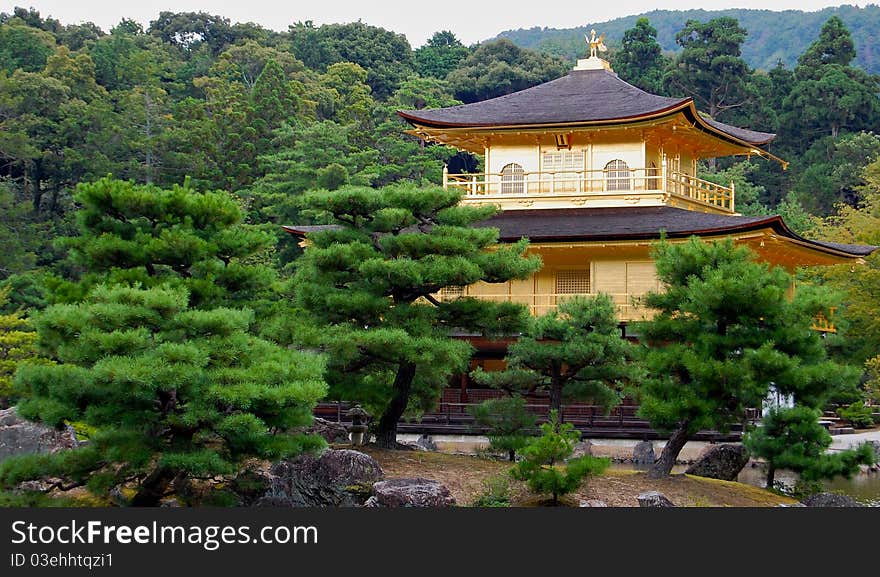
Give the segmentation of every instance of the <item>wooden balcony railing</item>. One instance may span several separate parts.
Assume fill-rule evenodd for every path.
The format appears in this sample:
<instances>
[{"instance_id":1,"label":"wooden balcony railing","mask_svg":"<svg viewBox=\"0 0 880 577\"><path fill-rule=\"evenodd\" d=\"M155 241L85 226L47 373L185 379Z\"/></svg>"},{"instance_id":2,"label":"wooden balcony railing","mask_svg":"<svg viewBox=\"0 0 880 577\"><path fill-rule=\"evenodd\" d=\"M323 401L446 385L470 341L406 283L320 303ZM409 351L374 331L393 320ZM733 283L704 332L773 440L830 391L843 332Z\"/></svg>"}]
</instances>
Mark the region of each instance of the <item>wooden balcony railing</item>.
<instances>
[{"instance_id":1,"label":"wooden balcony railing","mask_svg":"<svg viewBox=\"0 0 880 577\"><path fill-rule=\"evenodd\" d=\"M612 196L620 194L645 193L665 193L708 205L729 212L734 212L734 186L726 187L682 173L674 172L663 172L656 168L633 168L626 170L580 170L507 173L451 174L444 169L443 178L443 188L454 187L464 190L466 198L500 197L506 198L552 196L557 195Z\"/></svg>"}]
</instances>

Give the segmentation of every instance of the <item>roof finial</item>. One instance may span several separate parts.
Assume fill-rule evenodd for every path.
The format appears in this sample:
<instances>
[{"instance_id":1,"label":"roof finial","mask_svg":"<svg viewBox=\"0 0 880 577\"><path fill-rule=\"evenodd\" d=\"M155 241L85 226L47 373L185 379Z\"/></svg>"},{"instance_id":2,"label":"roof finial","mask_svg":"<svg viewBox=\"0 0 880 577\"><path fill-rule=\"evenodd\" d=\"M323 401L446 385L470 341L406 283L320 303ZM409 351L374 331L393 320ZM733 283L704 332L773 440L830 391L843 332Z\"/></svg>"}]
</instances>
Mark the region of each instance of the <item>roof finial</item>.
<instances>
[{"instance_id":1,"label":"roof finial","mask_svg":"<svg viewBox=\"0 0 880 577\"><path fill-rule=\"evenodd\" d=\"M584 33L585 42L590 46L590 53L589 58L578 60L574 70L605 70L612 71L609 63L598 56L598 52L607 52L608 49L604 42L605 35L604 33L597 37L595 29L591 29L589 37Z\"/></svg>"},{"instance_id":2,"label":"roof finial","mask_svg":"<svg viewBox=\"0 0 880 577\"><path fill-rule=\"evenodd\" d=\"M608 50L604 42L605 33L603 33L597 39L595 29L591 29L591 36L589 39L585 34L585 39L590 48L590 58L598 58L598 51L605 52Z\"/></svg>"}]
</instances>

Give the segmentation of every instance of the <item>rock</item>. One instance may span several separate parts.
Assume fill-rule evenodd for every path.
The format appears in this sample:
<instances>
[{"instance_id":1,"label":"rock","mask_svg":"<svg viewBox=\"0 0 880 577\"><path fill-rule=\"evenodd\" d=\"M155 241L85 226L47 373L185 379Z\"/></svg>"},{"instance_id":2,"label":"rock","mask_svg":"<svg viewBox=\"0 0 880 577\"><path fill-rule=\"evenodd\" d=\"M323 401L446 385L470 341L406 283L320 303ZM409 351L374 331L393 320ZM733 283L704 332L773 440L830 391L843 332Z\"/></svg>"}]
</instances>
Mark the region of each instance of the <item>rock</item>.
<instances>
[{"instance_id":1,"label":"rock","mask_svg":"<svg viewBox=\"0 0 880 577\"><path fill-rule=\"evenodd\" d=\"M428 435L423 433L415 442L414 444L422 448L427 451L436 452L438 449L432 438Z\"/></svg>"},{"instance_id":2,"label":"rock","mask_svg":"<svg viewBox=\"0 0 880 577\"><path fill-rule=\"evenodd\" d=\"M582 441L575 444L572 455L571 455L570 459L574 459L586 456L592 456L592 445L591 441L587 440L586 441Z\"/></svg>"},{"instance_id":3,"label":"rock","mask_svg":"<svg viewBox=\"0 0 880 577\"><path fill-rule=\"evenodd\" d=\"M804 507L806 506L802 503L798 502L797 503L793 503L789 504L783 503L777 505L777 507Z\"/></svg>"},{"instance_id":4,"label":"rock","mask_svg":"<svg viewBox=\"0 0 880 577\"><path fill-rule=\"evenodd\" d=\"M436 481L422 478L403 478L377 482L373 486L373 492L379 506L392 508L405 507L443 507L454 506L456 503L447 487Z\"/></svg>"},{"instance_id":5,"label":"rock","mask_svg":"<svg viewBox=\"0 0 880 577\"><path fill-rule=\"evenodd\" d=\"M36 492L45 493L49 491L54 487L61 483L61 479L54 478L31 480L22 482L15 486L15 491L32 492Z\"/></svg>"},{"instance_id":6,"label":"rock","mask_svg":"<svg viewBox=\"0 0 880 577\"><path fill-rule=\"evenodd\" d=\"M0 411L0 462L8 457L17 455L41 453L55 453L62 450L75 448L79 445L72 427L67 426L62 429L55 429L42 424L28 421L18 416L15 407Z\"/></svg>"},{"instance_id":7,"label":"rock","mask_svg":"<svg viewBox=\"0 0 880 577\"><path fill-rule=\"evenodd\" d=\"M718 444L708 446L699 457L696 462L686 469L685 474L730 481L734 481L749 460L749 453L743 445L737 444Z\"/></svg>"},{"instance_id":8,"label":"rock","mask_svg":"<svg viewBox=\"0 0 880 577\"><path fill-rule=\"evenodd\" d=\"M808 507L863 507L864 505L856 501L849 496L833 493L824 492L812 495L801 502Z\"/></svg>"},{"instance_id":9,"label":"rock","mask_svg":"<svg viewBox=\"0 0 880 577\"><path fill-rule=\"evenodd\" d=\"M362 484L371 484L384 478L384 473L378 462L371 456L361 452L347 449L340 450L328 450L321 454L315 474L320 478L329 482L334 482L346 486Z\"/></svg>"},{"instance_id":10,"label":"rock","mask_svg":"<svg viewBox=\"0 0 880 577\"><path fill-rule=\"evenodd\" d=\"M166 497L160 500L159 505L160 508L178 508L183 506L177 498L172 496L173 497Z\"/></svg>"},{"instance_id":11,"label":"rock","mask_svg":"<svg viewBox=\"0 0 880 577\"><path fill-rule=\"evenodd\" d=\"M375 496L371 496L365 502L363 506L363 507L368 508L376 508L381 507L378 500Z\"/></svg>"},{"instance_id":12,"label":"rock","mask_svg":"<svg viewBox=\"0 0 880 577\"><path fill-rule=\"evenodd\" d=\"M647 491L649 492L644 492L638 495L639 506L643 508L662 507L675 507L675 505L663 494L657 491Z\"/></svg>"},{"instance_id":13,"label":"rock","mask_svg":"<svg viewBox=\"0 0 880 577\"><path fill-rule=\"evenodd\" d=\"M588 500L581 500L578 507L608 507L607 503L603 501L594 499Z\"/></svg>"},{"instance_id":14,"label":"rock","mask_svg":"<svg viewBox=\"0 0 880 577\"><path fill-rule=\"evenodd\" d=\"M345 444L349 442L349 433L345 425L320 418L315 417L311 426L305 429L304 432L318 435L325 439L329 444Z\"/></svg>"},{"instance_id":15,"label":"rock","mask_svg":"<svg viewBox=\"0 0 880 577\"><path fill-rule=\"evenodd\" d=\"M634 446L633 453L633 464L649 465L654 463L656 459L653 442L649 441L641 441Z\"/></svg>"},{"instance_id":16,"label":"rock","mask_svg":"<svg viewBox=\"0 0 880 577\"><path fill-rule=\"evenodd\" d=\"M373 483L385 477L379 464L370 456L360 452L346 449L340 450L328 449L318 456L305 454L278 462L265 472L250 472L254 476L248 483L261 487L256 492L259 496L253 499L255 490L247 490L248 481L235 483L237 492L245 505L281 507L322 507L326 506L341 507L360 505L369 493Z\"/></svg>"}]
</instances>

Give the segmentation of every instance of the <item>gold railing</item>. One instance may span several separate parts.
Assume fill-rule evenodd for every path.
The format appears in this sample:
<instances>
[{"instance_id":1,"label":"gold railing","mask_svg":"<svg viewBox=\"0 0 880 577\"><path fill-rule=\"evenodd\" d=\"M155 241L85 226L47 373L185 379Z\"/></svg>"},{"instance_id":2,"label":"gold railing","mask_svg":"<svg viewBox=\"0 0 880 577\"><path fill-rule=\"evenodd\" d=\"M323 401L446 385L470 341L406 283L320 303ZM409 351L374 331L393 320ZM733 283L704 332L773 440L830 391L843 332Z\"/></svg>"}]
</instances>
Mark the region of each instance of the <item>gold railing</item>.
<instances>
[{"instance_id":1,"label":"gold railing","mask_svg":"<svg viewBox=\"0 0 880 577\"><path fill-rule=\"evenodd\" d=\"M646 193L666 193L734 212L734 186L726 187L682 173L668 172L664 176L659 168L633 168L626 170L573 170L509 173L452 174L443 170L443 188L454 187L463 190L467 198L496 197L521 197L551 195L563 195L610 196L635 192Z\"/></svg>"},{"instance_id":2,"label":"gold railing","mask_svg":"<svg viewBox=\"0 0 880 577\"><path fill-rule=\"evenodd\" d=\"M525 305L533 316L544 314L557 308L560 302L567 298L578 296L595 297L595 293L567 294L545 293L527 294L493 293L466 294L467 291L457 292L453 291L449 292L443 291L433 296L439 301L452 300L464 296L495 302L513 302ZM624 322L648 320L654 316L655 310L646 307L643 303L644 295L635 295L627 293L610 294L604 293L609 295L616 308L618 320ZM816 331L826 333L835 333L836 329L833 319L837 307L830 307L828 315L821 313L817 314L810 328Z\"/></svg>"},{"instance_id":3,"label":"gold railing","mask_svg":"<svg viewBox=\"0 0 880 577\"><path fill-rule=\"evenodd\" d=\"M825 333L837 333L834 321L834 315L838 307L830 307L827 316L823 313L818 313L814 319L811 329L817 331Z\"/></svg>"}]
</instances>

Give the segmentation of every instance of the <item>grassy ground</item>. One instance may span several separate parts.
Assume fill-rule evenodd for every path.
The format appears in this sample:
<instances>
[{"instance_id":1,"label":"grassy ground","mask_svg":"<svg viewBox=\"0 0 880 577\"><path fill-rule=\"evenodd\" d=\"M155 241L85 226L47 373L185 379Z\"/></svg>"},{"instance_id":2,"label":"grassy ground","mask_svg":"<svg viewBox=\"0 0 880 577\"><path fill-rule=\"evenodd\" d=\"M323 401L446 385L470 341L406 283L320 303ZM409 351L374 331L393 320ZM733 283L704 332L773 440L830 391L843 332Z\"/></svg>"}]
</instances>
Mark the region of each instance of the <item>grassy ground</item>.
<instances>
[{"instance_id":1,"label":"grassy ground","mask_svg":"<svg viewBox=\"0 0 880 577\"><path fill-rule=\"evenodd\" d=\"M581 500L596 499L606 502L608 506L638 507L637 495L645 491L658 490L678 506L697 507L761 507L795 503L792 499L749 485L685 475L675 475L659 480L648 479L643 472L616 469L586 480L578 491L569 498L568 503L577 505ZM387 478L402 477L420 477L439 481L448 487L459 505L471 505L486 489L485 482L494 477L504 476L510 467L510 463L481 456L411 451L392 451L363 446L363 451L373 456L381 465ZM510 481L511 502L515 506L526 506L535 504L537 500L522 483Z\"/></svg>"}]
</instances>

